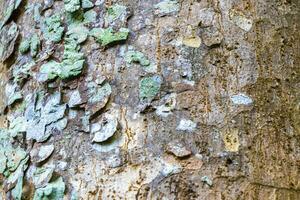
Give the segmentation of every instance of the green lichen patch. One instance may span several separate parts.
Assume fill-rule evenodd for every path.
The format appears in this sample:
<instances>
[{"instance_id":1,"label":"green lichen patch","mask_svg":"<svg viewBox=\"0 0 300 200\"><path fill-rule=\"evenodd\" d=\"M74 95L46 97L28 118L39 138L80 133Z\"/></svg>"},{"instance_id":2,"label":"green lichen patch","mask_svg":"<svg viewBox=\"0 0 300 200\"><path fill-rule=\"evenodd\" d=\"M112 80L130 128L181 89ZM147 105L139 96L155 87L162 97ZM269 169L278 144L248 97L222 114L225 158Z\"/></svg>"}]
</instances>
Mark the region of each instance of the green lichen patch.
<instances>
[{"instance_id":1,"label":"green lichen patch","mask_svg":"<svg viewBox=\"0 0 300 200\"><path fill-rule=\"evenodd\" d=\"M139 96L140 100L145 101L150 101L154 98L155 98L158 93L159 93L161 85L161 79L159 76L155 75L154 76L146 77L145 77L140 80L139 87Z\"/></svg>"},{"instance_id":2,"label":"green lichen patch","mask_svg":"<svg viewBox=\"0 0 300 200\"><path fill-rule=\"evenodd\" d=\"M80 0L64 0L64 4L65 8L66 11L71 13L76 11L80 9L81 8L81 4Z\"/></svg>"},{"instance_id":3,"label":"green lichen patch","mask_svg":"<svg viewBox=\"0 0 300 200\"><path fill-rule=\"evenodd\" d=\"M46 80L52 80L56 78L60 72L60 63L59 63L55 61L52 60L42 65L40 69L40 73L46 76L45 79Z\"/></svg>"},{"instance_id":4,"label":"green lichen patch","mask_svg":"<svg viewBox=\"0 0 300 200\"><path fill-rule=\"evenodd\" d=\"M32 38L31 36L30 49L30 53L32 57L35 57L37 54L39 50L40 44L40 40L38 35L37 34L33 34Z\"/></svg>"},{"instance_id":5,"label":"green lichen patch","mask_svg":"<svg viewBox=\"0 0 300 200\"><path fill-rule=\"evenodd\" d=\"M105 22L106 24L110 24L114 22L116 20L126 21L127 15L127 7L122 5L116 4L113 5L107 9L107 11L105 15Z\"/></svg>"},{"instance_id":6,"label":"green lichen patch","mask_svg":"<svg viewBox=\"0 0 300 200\"><path fill-rule=\"evenodd\" d=\"M125 55L125 60L128 64L137 63L141 64L143 66L148 66L150 65L150 61L147 58L142 52L131 50L129 50Z\"/></svg>"},{"instance_id":7,"label":"green lichen patch","mask_svg":"<svg viewBox=\"0 0 300 200\"><path fill-rule=\"evenodd\" d=\"M26 127L27 125L25 117L21 116L14 118L11 120L10 121L9 130L8 130L9 132L11 137L15 137L20 133L25 133L26 131Z\"/></svg>"},{"instance_id":8,"label":"green lichen patch","mask_svg":"<svg viewBox=\"0 0 300 200\"><path fill-rule=\"evenodd\" d=\"M100 43L102 46L106 46L114 43L126 40L129 34L129 29L125 28L121 28L118 32L114 32L112 28L103 29L99 28L95 28L90 31L90 34L97 39L95 40Z\"/></svg>"},{"instance_id":9,"label":"green lichen patch","mask_svg":"<svg viewBox=\"0 0 300 200\"><path fill-rule=\"evenodd\" d=\"M177 0L165 0L155 5L154 7L156 10L155 9L155 14L162 16L168 15L179 11L180 7L180 6Z\"/></svg>"},{"instance_id":10,"label":"green lichen patch","mask_svg":"<svg viewBox=\"0 0 300 200\"><path fill-rule=\"evenodd\" d=\"M82 42L84 38L86 39L85 36L78 34L79 35L72 36L77 37L77 40L68 38L65 39L65 47L63 57L63 61L60 63L57 62L52 60L47 63L43 64L40 69L40 73L45 76L43 79L45 81L50 81L58 77L62 79L67 79L73 77L74 77L80 74L84 66L85 59L83 53L79 53L80 47L77 42Z\"/></svg>"},{"instance_id":11,"label":"green lichen patch","mask_svg":"<svg viewBox=\"0 0 300 200\"><path fill-rule=\"evenodd\" d=\"M56 181L51 182L44 187L40 188L38 188L35 192L33 199L34 200L43 200L48 199L59 200L64 198L65 184L63 181L62 177L60 177L55 180Z\"/></svg>"},{"instance_id":12,"label":"green lichen patch","mask_svg":"<svg viewBox=\"0 0 300 200\"><path fill-rule=\"evenodd\" d=\"M35 57L38 53L40 46L40 40L38 35L37 34L33 34L30 38L31 39L26 39L22 41L19 47L19 51L23 54L27 53L30 49L30 53L32 57Z\"/></svg>"},{"instance_id":13,"label":"green lichen patch","mask_svg":"<svg viewBox=\"0 0 300 200\"><path fill-rule=\"evenodd\" d=\"M47 42L48 41L54 42L56 43L61 41L63 35L64 27L62 26L61 17L59 14L55 14L45 19L43 24L42 27L43 36Z\"/></svg>"},{"instance_id":14,"label":"green lichen patch","mask_svg":"<svg viewBox=\"0 0 300 200\"><path fill-rule=\"evenodd\" d=\"M22 41L19 47L19 51L23 54L24 54L29 51L30 47L30 41L31 43L30 39L26 39Z\"/></svg>"}]
</instances>

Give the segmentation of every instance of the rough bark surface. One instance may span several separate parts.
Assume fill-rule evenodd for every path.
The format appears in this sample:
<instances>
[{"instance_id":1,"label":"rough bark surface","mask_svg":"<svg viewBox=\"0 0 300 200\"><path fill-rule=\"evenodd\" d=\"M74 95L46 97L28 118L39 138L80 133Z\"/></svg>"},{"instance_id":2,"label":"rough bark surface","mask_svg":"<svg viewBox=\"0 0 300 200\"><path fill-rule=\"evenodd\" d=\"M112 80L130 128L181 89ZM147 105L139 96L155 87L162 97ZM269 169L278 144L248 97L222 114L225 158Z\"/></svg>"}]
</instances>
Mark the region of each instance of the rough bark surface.
<instances>
[{"instance_id":1,"label":"rough bark surface","mask_svg":"<svg viewBox=\"0 0 300 200\"><path fill-rule=\"evenodd\" d=\"M182 200L201 199L209 200L218 199L246 199L295 200L300 199L300 14L300 0L292 0L119 0L0 0L0 126L0 199L96 199L178 199Z\"/></svg>"}]
</instances>

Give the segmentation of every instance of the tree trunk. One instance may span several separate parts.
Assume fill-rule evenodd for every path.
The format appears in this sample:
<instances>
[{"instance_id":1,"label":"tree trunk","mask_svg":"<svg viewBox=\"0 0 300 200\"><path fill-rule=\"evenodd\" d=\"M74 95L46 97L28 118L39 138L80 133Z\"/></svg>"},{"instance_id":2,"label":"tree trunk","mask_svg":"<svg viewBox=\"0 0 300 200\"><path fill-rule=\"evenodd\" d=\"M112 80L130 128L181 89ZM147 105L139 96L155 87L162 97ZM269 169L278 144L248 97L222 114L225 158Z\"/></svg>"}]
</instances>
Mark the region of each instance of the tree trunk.
<instances>
[{"instance_id":1,"label":"tree trunk","mask_svg":"<svg viewBox=\"0 0 300 200\"><path fill-rule=\"evenodd\" d=\"M266 199L295 200L300 199L300 85L299 79L300 43L300 0L152 0L0 0L0 9L0 192L2 199L73 199L178 199L182 200L199 199L211 200L232 199Z\"/></svg>"}]
</instances>

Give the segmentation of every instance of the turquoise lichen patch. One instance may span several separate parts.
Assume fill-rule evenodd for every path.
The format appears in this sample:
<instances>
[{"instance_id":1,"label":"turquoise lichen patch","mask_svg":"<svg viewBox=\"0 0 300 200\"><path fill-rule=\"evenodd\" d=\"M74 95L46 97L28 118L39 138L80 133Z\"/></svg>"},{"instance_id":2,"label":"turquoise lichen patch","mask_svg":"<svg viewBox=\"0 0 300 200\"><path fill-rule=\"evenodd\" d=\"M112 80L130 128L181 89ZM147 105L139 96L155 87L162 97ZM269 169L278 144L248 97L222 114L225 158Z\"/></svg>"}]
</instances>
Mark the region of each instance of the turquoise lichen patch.
<instances>
[{"instance_id":1,"label":"turquoise lichen patch","mask_svg":"<svg viewBox=\"0 0 300 200\"><path fill-rule=\"evenodd\" d=\"M61 21L61 17L59 14L55 14L45 19L43 24L42 29L43 35L46 41L47 41L56 42L54 43L60 42L63 35L64 28L62 25Z\"/></svg>"},{"instance_id":2,"label":"turquoise lichen patch","mask_svg":"<svg viewBox=\"0 0 300 200\"><path fill-rule=\"evenodd\" d=\"M66 34L68 39L67 43L69 43L66 45L70 45L70 43L75 42L78 44L82 43L83 42L87 39L89 32L88 28L87 28L82 24L70 24L68 28L68 30ZM75 41L70 41L73 40Z\"/></svg>"},{"instance_id":3,"label":"turquoise lichen patch","mask_svg":"<svg viewBox=\"0 0 300 200\"><path fill-rule=\"evenodd\" d=\"M148 66L150 65L150 61L147 58L142 52L131 50L129 50L125 55L125 60L128 64L137 63L141 64L143 66Z\"/></svg>"},{"instance_id":4,"label":"turquoise lichen patch","mask_svg":"<svg viewBox=\"0 0 300 200\"><path fill-rule=\"evenodd\" d=\"M82 0L81 8L82 7L84 9L86 9L94 7L94 3L90 0Z\"/></svg>"},{"instance_id":5,"label":"turquoise lichen patch","mask_svg":"<svg viewBox=\"0 0 300 200\"><path fill-rule=\"evenodd\" d=\"M102 46L106 46L113 43L122 41L126 40L129 34L129 29L125 28L121 28L118 32L114 32L112 28L103 29L99 28L95 28L90 31L90 34L97 39L95 40L100 43Z\"/></svg>"},{"instance_id":6,"label":"turquoise lichen patch","mask_svg":"<svg viewBox=\"0 0 300 200\"><path fill-rule=\"evenodd\" d=\"M44 187L40 188L38 188L35 192L33 199L34 200L39 200L52 199L59 200L64 198L65 184L63 181L62 177L60 177L55 180L56 181L51 182Z\"/></svg>"},{"instance_id":7,"label":"turquoise lichen patch","mask_svg":"<svg viewBox=\"0 0 300 200\"><path fill-rule=\"evenodd\" d=\"M122 20L120 21L125 21L126 19L127 14L127 10L126 6L121 5L117 4L115 4L113 5L107 9L107 11L105 15L105 23L108 24L112 23L113 22L118 19Z\"/></svg>"},{"instance_id":8,"label":"turquoise lichen patch","mask_svg":"<svg viewBox=\"0 0 300 200\"><path fill-rule=\"evenodd\" d=\"M154 97L155 98L158 93L159 93L161 85L161 79L159 76L155 75L154 76L146 77L145 77L140 80L139 87L139 96L140 100L144 101L145 100L151 101Z\"/></svg>"},{"instance_id":9,"label":"turquoise lichen patch","mask_svg":"<svg viewBox=\"0 0 300 200\"><path fill-rule=\"evenodd\" d=\"M94 10L90 10L86 12L85 11L83 18L84 16L84 23L91 23L96 21L97 14Z\"/></svg>"},{"instance_id":10,"label":"turquoise lichen patch","mask_svg":"<svg viewBox=\"0 0 300 200\"><path fill-rule=\"evenodd\" d=\"M165 0L155 5L154 8L156 9L155 12L157 14L161 16L162 16L174 13L179 11L180 7L180 6L177 0Z\"/></svg>"},{"instance_id":11,"label":"turquoise lichen patch","mask_svg":"<svg viewBox=\"0 0 300 200\"><path fill-rule=\"evenodd\" d=\"M64 0L64 6L66 11L71 13L76 11L80 9L81 7L80 0Z\"/></svg>"}]
</instances>

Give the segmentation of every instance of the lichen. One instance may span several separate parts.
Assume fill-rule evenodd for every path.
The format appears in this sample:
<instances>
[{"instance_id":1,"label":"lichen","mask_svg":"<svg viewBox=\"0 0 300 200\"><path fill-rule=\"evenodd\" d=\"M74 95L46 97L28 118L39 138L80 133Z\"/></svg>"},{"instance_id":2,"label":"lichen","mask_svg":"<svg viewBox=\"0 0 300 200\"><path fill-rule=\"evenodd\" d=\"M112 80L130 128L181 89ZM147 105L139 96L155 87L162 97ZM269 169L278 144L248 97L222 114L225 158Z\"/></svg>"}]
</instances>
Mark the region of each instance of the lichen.
<instances>
[{"instance_id":1,"label":"lichen","mask_svg":"<svg viewBox=\"0 0 300 200\"><path fill-rule=\"evenodd\" d=\"M120 20L125 21L126 16L127 14L127 10L126 6L121 5L117 4L115 4L113 5L107 9L107 11L105 15L105 23L108 24L112 23L113 22L118 19L122 19Z\"/></svg>"},{"instance_id":2,"label":"lichen","mask_svg":"<svg viewBox=\"0 0 300 200\"><path fill-rule=\"evenodd\" d=\"M86 9L94 7L94 3L90 0L82 0L81 8L82 7L84 9Z\"/></svg>"},{"instance_id":3,"label":"lichen","mask_svg":"<svg viewBox=\"0 0 300 200\"><path fill-rule=\"evenodd\" d=\"M150 61L147 58L142 52L130 50L131 51L128 51L125 55L125 61L129 64L133 63L134 62L139 63L143 66L148 66L150 65Z\"/></svg>"},{"instance_id":4,"label":"lichen","mask_svg":"<svg viewBox=\"0 0 300 200\"><path fill-rule=\"evenodd\" d=\"M35 57L37 54L39 50L40 44L40 40L38 35L37 34L33 34L31 38L30 47L30 53L32 57Z\"/></svg>"},{"instance_id":5,"label":"lichen","mask_svg":"<svg viewBox=\"0 0 300 200\"><path fill-rule=\"evenodd\" d=\"M154 76L146 77L145 77L140 80L139 87L139 96L140 100L144 101L145 100L151 101L154 97L155 98L158 93L159 93L161 85L161 79L159 76L155 75Z\"/></svg>"},{"instance_id":6,"label":"lichen","mask_svg":"<svg viewBox=\"0 0 300 200\"><path fill-rule=\"evenodd\" d=\"M121 28L118 32L114 32L112 28L100 29L102 28L95 28L90 31L90 34L97 39L95 40L100 43L102 46L106 46L113 43L122 41L126 40L129 34L129 29L125 28Z\"/></svg>"},{"instance_id":7,"label":"lichen","mask_svg":"<svg viewBox=\"0 0 300 200\"><path fill-rule=\"evenodd\" d=\"M19 51L23 54L29 51L30 47L30 39L26 39L22 41L19 47Z\"/></svg>"},{"instance_id":8,"label":"lichen","mask_svg":"<svg viewBox=\"0 0 300 200\"><path fill-rule=\"evenodd\" d=\"M68 78L76 76L80 74L83 68L85 62L83 53L80 53L79 50L80 46L78 45L78 41L83 41L84 37L84 36L83 36L79 34L73 37L78 37L76 41L74 39L66 38L65 41L65 47L63 56L63 60L61 63L51 60L41 66L40 71L41 75L46 75L45 80L46 81L52 80L58 77L62 79L68 79Z\"/></svg>"},{"instance_id":9,"label":"lichen","mask_svg":"<svg viewBox=\"0 0 300 200\"><path fill-rule=\"evenodd\" d=\"M64 0L64 6L66 11L71 13L76 11L80 9L81 8L80 1L81 0Z\"/></svg>"},{"instance_id":10,"label":"lichen","mask_svg":"<svg viewBox=\"0 0 300 200\"><path fill-rule=\"evenodd\" d=\"M94 10L90 10L86 12L85 12L83 16L84 18L84 23L91 23L96 21L97 14Z\"/></svg>"},{"instance_id":11,"label":"lichen","mask_svg":"<svg viewBox=\"0 0 300 200\"><path fill-rule=\"evenodd\" d=\"M40 188L37 189L34 194L33 200L38 200L53 199L58 200L63 199L64 195L65 188L65 184L63 181L62 177L60 177L55 180L56 181L51 182L44 187Z\"/></svg>"},{"instance_id":12,"label":"lichen","mask_svg":"<svg viewBox=\"0 0 300 200\"><path fill-rule=\"evenodd\" d=\"M177 126L176 130L184 131L187 132L191 132L195 130L197 126L198 125L194 122L190 120L186 119L181 119L178 126Z\"/></svg>"},{"instance_id":13,"label":"lichen","mask_svg":"<svg viewBox=\"0 0 300 200\"><path fill-rule=\"evenodd\" d=\"M180 8L179 5L178 1L176 0L165 0L155 5L154 8L156 9L155 13L161 16L162 16L174 13L174 12L178 12Z\"/></svg>"},{"instance_id":14,"label":"lichen","mask_svg":"<svg viewBox=\"0 0 300 200\"><path fill-rule=\"evenodd\" d=\"M238 93L240 94L232 95L230 98L233 103L237 105L250 105L254 102L253 101L250 97L243 93Z\"/></svg>"},{"instance_id":15,"label":"lichen","mask_svg":"<svg viewBox=\"0 0 300 200\"><path fill-rule=\"evenodd\" d=\"M247 32L251 30L253 23L252 19L246 17L241 11L236 11L238 10L231 9L229 12L229 16L230 20L240 28L245 31Z\"/></svg>"},{"instance_id":16,"label":"lichen","mask_svg":"<svg viewBox=\"0 0 300 200\"><path fill-rule=\"evenodd\" d=\"M2 16L0 14L0 31L2 28L7 22L10 18L14 10L16 10L19 6L21 2L21 0L5 0L4 3L5 1L4 6L2 3L4 10L4 12Z\"/></svg>"},{"instance_id":17,"label":"lichen","mask_svg":"<svg viewBox=\"0 0 300 200\"><path fill-rule=\"evenodd\" d=\"M70 24L67 31L66 35L68 39L67 44L65 45L70 45L71 42L77 42L75 43L79 44L83 42L87 39L89 32L89 30L82 24ZM75 41L70 41L73 40Z\"/></svg>"},{"instance_id":18,"label":"lichen","mask_svg":"<svg viewBox=\"0 0 300 200\"><path fill-rule=\"evenodd\" d=\"M54 42L56 43L61 41L63 35L64 29L61 22L61 17L59 14L55 14L45 19L43 24L42 27L43 36L47 42L48 41Z\"/></svg>"},{"instance_id":19,"label":"lichen","mask_svg":"<svg viewBox=\"0 0 300 200\"><path fill-rule=\"evenodd\" d=\"M9 58L10 56L14 51L15 42L19 34L19 30L17 25L13 22L9 23L11 24L6 25L1 29L0 30L0 62L2 62Z\"/></svg>"}]
</instances>

